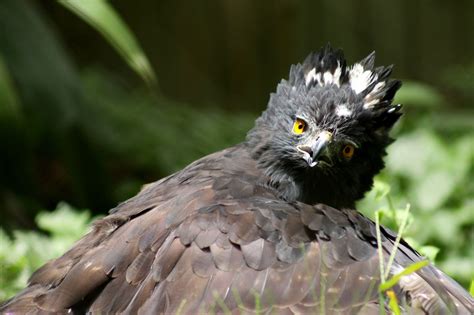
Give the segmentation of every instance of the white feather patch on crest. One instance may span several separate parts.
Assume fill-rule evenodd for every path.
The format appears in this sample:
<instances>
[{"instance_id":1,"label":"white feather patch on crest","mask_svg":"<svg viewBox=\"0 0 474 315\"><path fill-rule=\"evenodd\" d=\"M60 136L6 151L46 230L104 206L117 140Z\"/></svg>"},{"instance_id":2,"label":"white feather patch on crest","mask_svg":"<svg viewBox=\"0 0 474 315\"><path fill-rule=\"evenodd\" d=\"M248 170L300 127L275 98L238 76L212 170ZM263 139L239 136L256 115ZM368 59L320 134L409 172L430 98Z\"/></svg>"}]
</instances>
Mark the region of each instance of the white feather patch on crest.
<instances>
[{"instance_id":1,"label":"white feather patch on crest","mask_svg":"<svg viewBox=\"0 0 474 315\"><path fill-rule=\"evenodd\" d=\"M319 85L322 86L323 86L323 84L321 78L321 73L317 72L319 73L316 73L315 78Z\"/></svg>"},{"instance_id":2,"label":"white feather patch on crest","mask_svg":"<svg viewBox=\"0 0 474 315\"><path fill-rule=\"evenodd\" d=\"M380 100L377 98L375 98L375 95L385 86L385 82L383 80L382 82L378 82L374 87L372 91L364 98L365 103L364 104L364 108L367 109L378 103L379 103Z\"/></svg>"},{"instance_id":3,"label":"white feather patch on crest","mask_svg":"<svg viewBox=\"0 0 474 315\"><path fill-rule=\"evenodd\" d=\"M333 83L340 87L340 79L342 70L340 66L340 62L338 60L338 66L335 70L333 76Z\"/></svg>"},{"instance_id":4,"label":"white feather patch on crest","mask_svg":"<svg viewBox=\"0 0 474 315\"><path fill-rule=\"evenodd\" d=\"M333 82L333 76L331 72L327 71L323 74L323 81L325 85L328 84L332 84Z\"/></svg>"},{"instance_id":5,"label":"white feather patch on crest","mask_svg":"<svg viewBox=\"0 0 474 315\"><path fill-rule=\"evenodd\" d=\"M364 103L363 107L364 109L368 109L372 107L376 104L379 103L379 99L375 99L368 101Z\"/></svg>"},{"instance_id":6,"label":"white feather patch on crest","mask_svg":"<svg viewBox=\"0 0 474 315\"><path fill-rule=\"evenodd\" d=\"M336 115L342 117L346 117L351 115L352 113L352 111L348 108L347 104L341 104L336 107Z\"/></svg>"},{"instance_id":7,"label":"white feather patch on crest","mask_svg":"<svg viewBox=\"0 0 474 315\"><path fill-rule=\"evenodd\" d=\"M306 75L305 78L305 82L307 86L313 81L316 81L320 86L332 84L336 84L339 88L340 84L340 78L342 71L339 61L338 62L338 67L334 70L334 74L327 70L324 74L319 73L321 72L316 72L315 68L311 69Z\"/></svg>"},{"instance_id":8,"label":"white feather patch on crest","mask_svg":"<svg viewBox=\"0 0 474 315\"><path fill-rule=\"evenodd\" d=\"M314 68L312 69L306 74L305 79L306 86L308 86L309 85L311 81L315 80L316 73L316 69Z\"/></svg>"},{"instance_id":9,"label":"white feather patch on crest","mask_svg":"<svg viewBox=\"0 0 474 315\"><path fill-rule=\"evenodd\" d=\"M314 68L310 71L309 71L305 78L305 82L307 86L308 85L313 81L316 81L321 87L323 84L321 80L321 73L316 73L316 69Z\"/></svg>"},{"instance_id":10,"label":"white feather patch on crest","mask_svg":"<svg viewBox=\"0 0 474 315\"><path fill-rule=\"evenodd\" d=\"M363 91L373 82L377 79L377 75L372 73L372 71L368 70L364 70L363 66L358 63L354 64L349 73L349 79L352 90L353 90L358 94Z\"/></svg>"}]
</instances>

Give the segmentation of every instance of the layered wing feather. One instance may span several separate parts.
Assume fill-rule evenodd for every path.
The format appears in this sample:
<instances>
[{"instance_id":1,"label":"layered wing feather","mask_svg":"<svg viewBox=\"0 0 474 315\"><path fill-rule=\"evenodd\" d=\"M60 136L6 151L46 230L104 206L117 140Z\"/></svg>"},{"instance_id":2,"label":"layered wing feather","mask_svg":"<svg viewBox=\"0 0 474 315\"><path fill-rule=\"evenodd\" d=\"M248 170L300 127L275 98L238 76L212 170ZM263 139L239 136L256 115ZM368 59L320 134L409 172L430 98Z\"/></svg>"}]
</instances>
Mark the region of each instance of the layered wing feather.
<instances>
[{"instance_id":1,"label":"layered wing feather","mask_svg":"<svg viewBox=\"0 0 474 315\"><path fill-rule=\"evenodd\" d=\"M379 268L374 224L354 210L337 210L322 204L312 206L296 202L287 202L279 198L271 189L259 184L260 173L251 162L244 159L236 166L232 157L237 147L208 157L193 164L181 172L144 188L140 194L115 208L110 215L97 222L89 233L64 255L46 264L32 276L27 288L0 308L1 312L26 313L116 313L165 314L226 313L280 313L377 314L380 308L378 304ZM395 289L405 310L419 309L431 313L472 312L472 299L450 279L433 267L429 266L403 280ZM403 242L396 256L394 271L421 259L408 245ZM382 230L384 255L385 260L393 249L395 236L386 230Z\"/></svg>"}]
</instances>

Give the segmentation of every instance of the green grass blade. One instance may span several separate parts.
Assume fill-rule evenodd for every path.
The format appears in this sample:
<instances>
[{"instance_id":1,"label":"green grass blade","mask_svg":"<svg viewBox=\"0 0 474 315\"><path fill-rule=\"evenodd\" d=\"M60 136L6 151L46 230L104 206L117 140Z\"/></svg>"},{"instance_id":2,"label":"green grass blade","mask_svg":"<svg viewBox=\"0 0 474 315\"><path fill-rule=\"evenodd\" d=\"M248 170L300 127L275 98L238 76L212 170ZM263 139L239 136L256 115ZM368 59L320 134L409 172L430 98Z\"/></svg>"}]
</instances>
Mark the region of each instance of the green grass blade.
<instances>
[{"instance_id":1,"label":"green grass blade","mask_svg":"<svg viewBox=\"0 0 474 315\"><path fill-rule=\"evenodd\" d=\"M184 306L187 302L187 299L183 299L180 303L176 312L176 315L178 315L182 314L184 307Z\"/></svg>"},{"instance_id":2,"label":"green grass blade","mask_svg":"<svg viewBox=\"0 0 474 315\"><path fill-rule=\"evenodd\" d=\"M213 294L214 299L224 313L226 315L231 315L232 313L231 311L225 303L224 301L217 291L214 291Z\"/></svg>"},{"instance_id":3,"label":"green grass blade","mask_svg":"<svg viewBox=\"0 0 474 315\"><path fill-rule=\"evenodd\" d=\"M430 263L426 260L423 260L410 265L407 267L402 271L391 278L385 282L383 282L380 286L379 290L381 291L385 291L391 288L398 283L401 277L409 275L426 266Z\"/></svg>"},{"instance_id":4,"label":"green grass blade","mask_svg":"<svg viewBox=\"0 0 474 315\"><path fill-rule=\"evenodd\" d=\"M389 298L389 307L394 315L400 315L401 313L401 312L396 295L395 294L392 290L388 290L390 291L387 291L387 295Z\"/></svg>"},{"instance_id":5,"label":"green grass blade","mask_svg":"<svg viewBox=\"0 0 474 315\"><path fill-rule=\"evenodd\" d=\"M381 280L382 283L385 282L384 261L382 246L381 232L380 229L380 220L381 212L376 210L375 215L376 230L377 246L377 250L379 258L379 268Z\"/></svg>"},{"instance_id":6,"label":"green grass blade","mask_svg":"<svg viewBox=\"0 0 474 315\"><path fill-rule=\"evenodd\" d=\"M134 36L127 26L122 20L118 14L108 2L104 0L84 1L73 1L59 0L58 2L88 23L96 30L117 50L122 57L137 74L150 86L156 85L156 77L152 68L148 60Z\"/></svg>"},{"instance_id":7,"label":"green grass blade","mask_svg":"<svg viewBox=\"0 0 474 315\"><path fill-rule=\"evenodd\" d=\"M399 229L394 245L389 258L385 272L385 276L384 278L385 280L388 276L396 254L402 235L404 232L408 221L408 217L410 209L410 204L407 204L404 212L403 215L402 221L399 227Z\"/></svg>"},{"instance_id":8,"label":"green grass blade","mask_svg":"<svg viewBox=\"0 0 474 315\"><path fill-rule=\"evenodd\" d=\"M254 296L255 300L255 312L257 315L261 313L262 312L261 299L260 294L257 292L252 292Z\"/></svg>"}]
</instances>

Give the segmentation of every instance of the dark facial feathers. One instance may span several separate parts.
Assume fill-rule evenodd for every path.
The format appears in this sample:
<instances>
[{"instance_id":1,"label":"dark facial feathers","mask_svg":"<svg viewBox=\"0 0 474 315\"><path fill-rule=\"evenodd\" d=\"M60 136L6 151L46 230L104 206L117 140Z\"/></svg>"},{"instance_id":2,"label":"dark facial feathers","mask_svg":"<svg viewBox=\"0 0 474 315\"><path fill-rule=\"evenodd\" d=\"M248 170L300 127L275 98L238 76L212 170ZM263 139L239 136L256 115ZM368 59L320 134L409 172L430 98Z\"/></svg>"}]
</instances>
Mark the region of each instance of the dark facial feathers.
<instances>
[{"instance_id":1,"label":"dark facial feathers","mask_svg":"<svg viewBox=\"0 0 474 315\"><path fill-rule=\"evenodd\" d=\"M374 68L375 53L371 53L367 57L351 66L347 65L341 50L333 50L329 45L319 52L310 54L302 64L293 65L290 70L289 79L280 82L275 93L271 94L268 108L257 121L254 129L249 132L247 139L254 156L270 178L272 184L279 187L286 198L299 200L310 203L323 201L333 206L353 206L355 201L371 188L373 178L383 167L383 158L386 148L391 142L389 131L400 116L401 105L391 105L396 92L400 87L402 82L388 78L392 71L392 66ZM328 158L334 164L330 167L308 167L297 148L317 137L323 131L331 135ZM354 158L350 161L339 161L339 151L345 143L351 143L357 147ZM297 135L292 133L292 126L296 118L304 120L307 127L306 134Z\"/></svg>"}]
</instances>

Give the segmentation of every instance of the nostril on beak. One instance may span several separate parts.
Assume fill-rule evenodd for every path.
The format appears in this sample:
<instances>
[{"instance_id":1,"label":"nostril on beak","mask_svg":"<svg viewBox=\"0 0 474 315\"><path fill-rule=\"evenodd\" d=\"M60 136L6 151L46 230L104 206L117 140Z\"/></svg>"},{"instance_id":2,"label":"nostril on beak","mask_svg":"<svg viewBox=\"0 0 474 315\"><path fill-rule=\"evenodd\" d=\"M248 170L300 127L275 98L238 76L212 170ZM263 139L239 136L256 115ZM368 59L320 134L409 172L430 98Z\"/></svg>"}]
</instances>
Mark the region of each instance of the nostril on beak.
<instances>
[{"instance_id":1,"label":"nostril on beak","mask_svg":"<svg viewBox=\"0 0 474 315\"><path fill-rule=\"evenodd\" d=\"M296 148L302 152L305 152L309 154L310 157L313 157L313 151L311 147L310 146L302 145L304 146L299 146Z\"/></svg>"}]
</instances>

